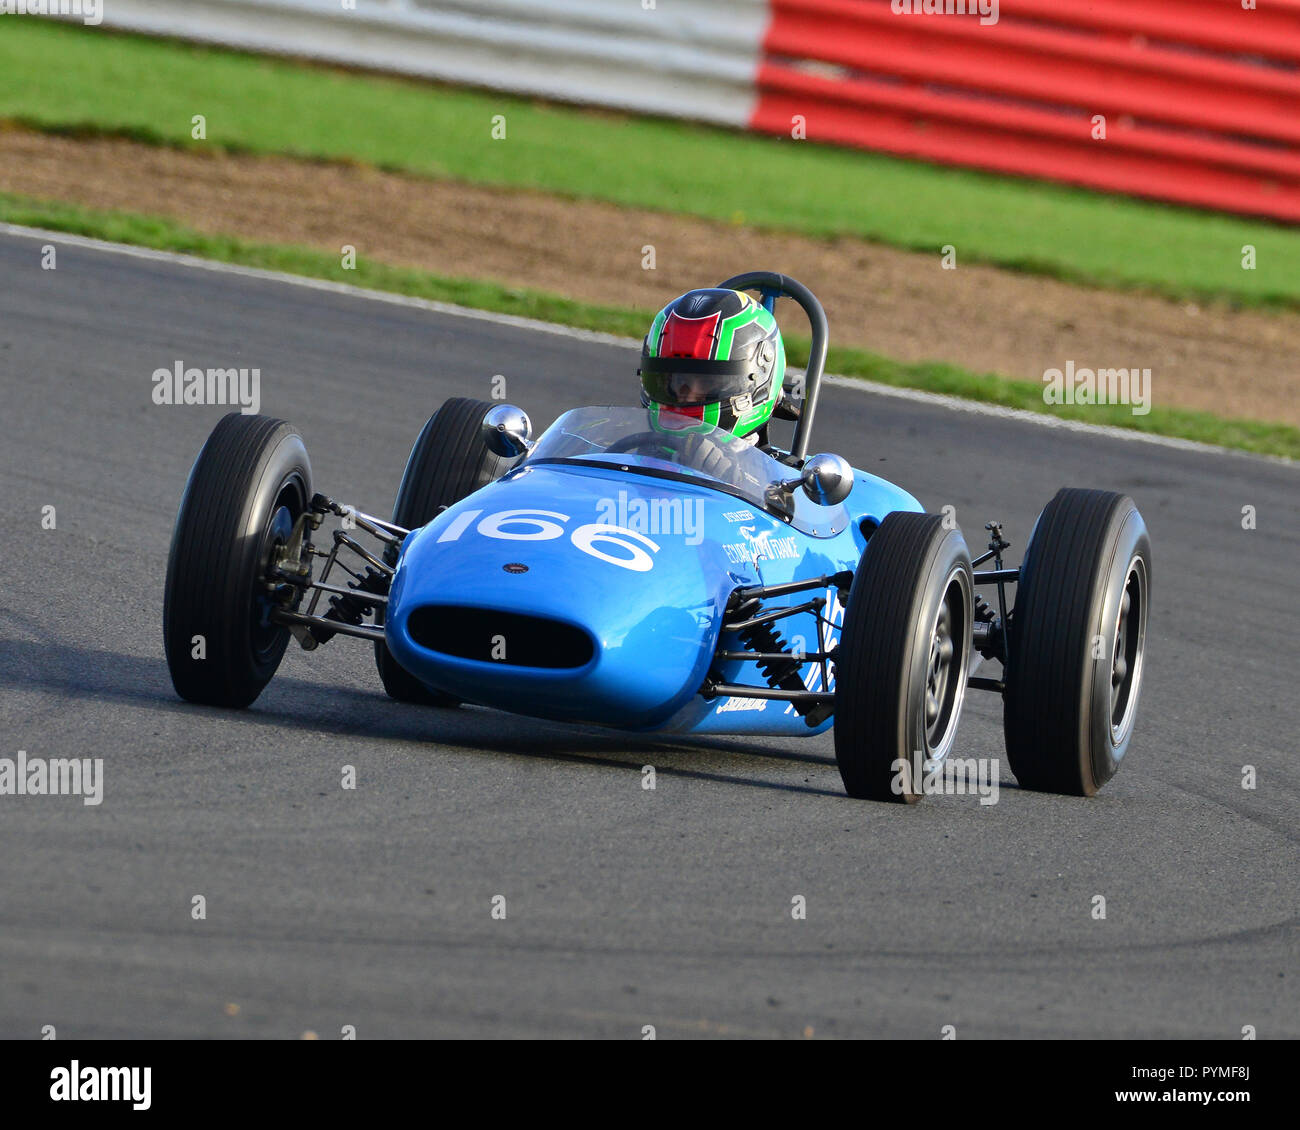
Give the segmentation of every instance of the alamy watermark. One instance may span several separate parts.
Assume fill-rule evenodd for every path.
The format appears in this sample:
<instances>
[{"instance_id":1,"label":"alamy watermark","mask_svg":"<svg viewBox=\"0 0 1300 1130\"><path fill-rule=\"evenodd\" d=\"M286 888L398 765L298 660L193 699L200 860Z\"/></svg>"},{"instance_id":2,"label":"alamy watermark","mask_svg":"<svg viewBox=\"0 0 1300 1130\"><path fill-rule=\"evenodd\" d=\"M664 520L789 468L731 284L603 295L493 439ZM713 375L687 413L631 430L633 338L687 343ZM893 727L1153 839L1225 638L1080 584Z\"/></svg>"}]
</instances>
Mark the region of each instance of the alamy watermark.
<instances>
[{"instance_id":1,"label":"alamy watermark","mask_svg":"<svg viewBox=\"0 0 1300 1130\"><path fill-rule=\"evenodd\" d=\"M104 782L103 758L64 758L48 759L37 757L29 758L25 750L20 750L15 758L0 758L0 796L12 795L27 796L81 796L85 806L97 806L102 802Z\"/></svg>"},{"instance_id":2,"label":"alamy watermark","mask_svg":"<svg viewBox=\"0 0 1300 1130\"><path fill-rule=\"evenodd\" d=\"M999 19L999 0L891 0L890 8L894 15L978 15L981 26L996 25Z\"/></svg>"},{"instance_id":3,"label":"alamy watermark","mask_svg":"<svg viewBox=\"0 0 1300 1130\"><path fill-rule=\"evenodd\" d=\"M905 791L925 796L938 795L979 795L979 804L987 806L998 803L1000 780L1000 763L998 758L964 758L948 757L937 761L926 758L919 750L914 752L911 760L899 758L892 761L893 778L890 786L895 795L902 795Z\"/></svg>"},{"instance_id":4,"label":"alamy watermark","mask_svg":"<svg viewBox=\"0 0 1300 1130\"><path fill-rule=\"evenodd\" d=\"M177 359L171 368L157 368L152 375L154 386L152 392L153 403L159 405L207 405L238 406L242 414L257 414L260 406L260 368L208 368L186 367L183 361Z\"/></svg>"},{"instance_id":5,"label":"alamy watermark","mask_svg":"<svg viewBox=\"0 0 1300 1130\"><path fill-rule=\"evenodd\" d=\"M1124 404L1131 405L1133 415L1145 415L1151 411L1151 368L1098 368L1076 367L1074 360L1067 360L1065 369L1049 368L1043 372L1044 402L1049 405L1091 405Z\"/></svg>"},{"instance_id":6,"label":"alamy watermark","mask_svg":"<svg viewBox=\"0 0 1300 1130\"><path fill-rule=\"evenodd\" d=\"M0 0L0 15L20 15L74 17L78 18L87 26L98 26L103 20L102 0Z\"/></svg>"},{"instance_id":7,"label":"alamy watermark","mask_svg":"<svg viewBox=\"0 0 1300 1130\"><path fill-rule=\"evenodd\" d=\"M51 1083L49 1094L51 1102L84 1101L130 1103L135 1111L149 1110L151 1106L151 1067L108 1067L82 1066L79 1060L73 1059L68 1066L55 1067L50 1074Z\"/></svg>"},{"instance_id":8,"label":"alamy watermark","mask_svg":"<svg viewBox=\"0 0 1300 1130\"><path fill-rule=\"evenodd\" d=\"M617 497L601 498L597 504L600 524L613 526L643 535L683 537L685 545L698 546L703 542L703 514L704 500L700 498L630 496L626 490L619 490Z\"/></svg>"}]
</instances>

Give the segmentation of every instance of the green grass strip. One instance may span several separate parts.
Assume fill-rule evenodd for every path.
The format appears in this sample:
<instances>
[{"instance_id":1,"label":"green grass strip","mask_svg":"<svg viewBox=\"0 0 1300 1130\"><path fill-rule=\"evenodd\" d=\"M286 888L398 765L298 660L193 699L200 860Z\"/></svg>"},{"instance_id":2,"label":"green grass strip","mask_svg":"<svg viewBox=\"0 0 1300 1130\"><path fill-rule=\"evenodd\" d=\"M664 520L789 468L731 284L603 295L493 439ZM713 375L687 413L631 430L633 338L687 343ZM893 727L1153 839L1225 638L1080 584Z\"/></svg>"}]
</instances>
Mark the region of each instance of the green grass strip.
<instances>
[{"instance_id":1,"label":"green grass strip","mask_svg":"<svg viewBox=\"0 0 1300 1130\"><path fill-rule=\"evenodd\" d=\"M1041 183L938 167L802 141L765 138L707 127L565 107L497 94L446 87L10 15L0 27L0 119L47 131L105 133L154 143L354 161L413 174L543 191L828 238L845 234L939 255L944 244L956 247L958 264L978 261L1089 284L1143 289L1175 298L1220 299L1244 305L1300 306L1300 229ZM206 141L191 140L192 118L206 118ZM505 140L490 136L495 115L506 118ZM1243 246L1255 247L1256 270L1243 269Z\"/></svg>"},{"instance_id":2,"label":"green grass strip","mask_svg":"<svg viewBox=\"0 0 1300 1130\"><path fill-rule=\"evenodd\" d=\"M652 312L594 305L527 288L514 288L478 280L447 277L359 258L354 270L343 269L337 255L297 246L254 243L231 237L206 235L164 218L90 210L66 203L47 203L0 193L0 221L185 254L541 320L634 338L642 338ZM1045 406L1040 385L969 371L943 363L903 363L859 349L831 347L827 370L892 386L918 389L1098 424L1106 424L1300 460L1300 429L1282 424L1223 418L1207 413L1155 407L1145 416L1134 416L1126 405ZM791 365L807 364L808 339L792 336L786 339Z\"/></svg>"}]
</instances>

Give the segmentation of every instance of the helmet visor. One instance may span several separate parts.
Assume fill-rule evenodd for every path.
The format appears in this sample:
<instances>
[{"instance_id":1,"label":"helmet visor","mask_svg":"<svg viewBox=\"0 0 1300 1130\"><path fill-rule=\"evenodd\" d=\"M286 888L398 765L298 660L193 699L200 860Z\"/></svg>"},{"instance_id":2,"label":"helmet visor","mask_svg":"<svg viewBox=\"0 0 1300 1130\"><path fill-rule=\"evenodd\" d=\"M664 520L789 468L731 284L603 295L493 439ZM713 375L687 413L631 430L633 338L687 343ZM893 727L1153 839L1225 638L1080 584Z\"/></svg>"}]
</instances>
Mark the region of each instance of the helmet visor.
<instances>
[{"instance_id":1,"label":"helmet visor","mask_svg":"<svg viewBox=\"0 0 1300 1130\"><path fill-rule=\"evenodd\" d=\"M745 361L717 361L686 358L644 358L640 372L644 389L651 400L662 405L681 407L694 407L727 401L751 391L753 384L750 364Z\"/></svg>"}]
</instances>

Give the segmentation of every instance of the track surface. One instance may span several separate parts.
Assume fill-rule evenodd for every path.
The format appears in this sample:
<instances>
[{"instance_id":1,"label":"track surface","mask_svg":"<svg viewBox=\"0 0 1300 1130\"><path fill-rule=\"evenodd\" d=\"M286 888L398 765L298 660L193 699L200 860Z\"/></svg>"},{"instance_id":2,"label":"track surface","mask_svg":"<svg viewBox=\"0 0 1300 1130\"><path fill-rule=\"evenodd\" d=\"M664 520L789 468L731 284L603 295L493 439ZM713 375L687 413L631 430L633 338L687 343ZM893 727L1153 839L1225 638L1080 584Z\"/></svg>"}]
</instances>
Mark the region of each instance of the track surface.
<instances>
[{"instance_id":1,"label":"track surface","mask_svg":"<svg viewBox=\"0 0 1300 1130\"><path fill-rule=\"evenodd\" d=\"M1142 716L1130 759L1096 799L1020 793L1007 776L997 805L948 796L909 809L844 798L829 740L661 742L536 722L474 708L449 713L392 704L382 693L366 646L342 639L310 656L293 649L266 694L243 714L185 705L173 695L161 653L161 588L172 519L192 459L223 408L153 406L151 372L174 364L261 367L262 411L294 420L307 440L318 489L384 514L421 421L446 395L488 395L494 373L540 425L574 404L631 401L636 361L626 348L68 246L52 272L39 269L40 241L0 236L0 375L5 427L0 453L5 499L0 596L0 756L103 757L107 788L99 808L69 798L0 796L0 1037L36 1037L50 1023L61 1036L336 1037L350 1023L361 1036L642 1036L824 1036L975 1037L1152 1036L1300 1036L1297 984L1297 672L1300 472L1289 466L1061 431L828 387L814 444L902 482L932 510L951 503L974 545L988 517L1004 519L1016 562L1037 512L1060 484L1130 491L1146 515L1155 547L1155 605ZM957 752L985 758L1001 754L999 704L971 694ZM658 767L658 789L641 789L642 765ZM358 789L340 789L342 765L357 767ZM1258 789L1241 788L1242 765L1257 767ZM492 896L507 896L508 918L491 918ZM791 918L793 896L807 898L807 920ZM1258 530L1241 529L1245 505L1256 507ZM40 527L45 505L56 506L57 529ZM197 894L207 898L206 921L190 917Z\"/></svg>"}]
</instances>

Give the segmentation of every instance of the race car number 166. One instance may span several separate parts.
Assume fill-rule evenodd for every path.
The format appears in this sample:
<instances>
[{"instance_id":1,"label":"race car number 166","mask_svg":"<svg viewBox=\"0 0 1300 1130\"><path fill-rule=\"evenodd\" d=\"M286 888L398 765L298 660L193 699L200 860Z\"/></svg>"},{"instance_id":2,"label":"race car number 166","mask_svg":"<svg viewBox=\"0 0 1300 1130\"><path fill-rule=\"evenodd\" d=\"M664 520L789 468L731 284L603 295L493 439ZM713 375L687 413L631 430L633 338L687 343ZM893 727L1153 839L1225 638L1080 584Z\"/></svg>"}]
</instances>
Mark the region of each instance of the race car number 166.
<instances>
[{"instance_id":1,"label":"race car number 166","mask_svg":"<svg viewBox=\"0 0 1300 1130\"><path fill-rule=\"evenodd\" d=\"M587 523L569 532L569 540L579 550L602 561L638 572L651 571L654 561L649 553L657 553L660 547L655 541L636 531L607 523ZM478 521L477 532L483 536L510 541L547 541L563 538L570 516L546 510L519 509L494 512ZM461 511L439 536L438 543L457 541L483 512L480 508Z\"/></svg>"}]
</instances>

